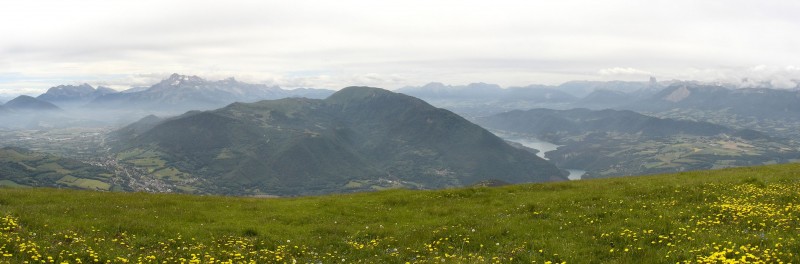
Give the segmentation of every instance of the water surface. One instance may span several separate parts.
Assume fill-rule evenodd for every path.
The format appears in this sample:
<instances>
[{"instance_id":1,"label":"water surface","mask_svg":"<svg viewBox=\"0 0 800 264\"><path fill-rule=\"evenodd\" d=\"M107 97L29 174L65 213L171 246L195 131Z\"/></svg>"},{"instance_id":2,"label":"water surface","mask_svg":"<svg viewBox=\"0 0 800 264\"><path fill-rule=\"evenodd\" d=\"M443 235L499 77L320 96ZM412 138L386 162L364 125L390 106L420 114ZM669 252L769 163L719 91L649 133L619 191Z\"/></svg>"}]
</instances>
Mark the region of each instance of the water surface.
<instances>
[{"instance_id":1,"label":"water surface","mask_svg":"<svg viewBox=\"0 0 800 264\"><path fill-rule=\"evenodd\" d=\"M512 135L508 133L493 131L497 136L509 141L516 142L521 144L526 147L535 149L540 151L536 155L544 159L548 160L544 153L555 150L560 146L555 144L537 139L532 137L524 137ZM580 180L582 176L587 171L576 169L565 169L569 172L568 179L573 180Z\"/></svg>"}]
</instances>

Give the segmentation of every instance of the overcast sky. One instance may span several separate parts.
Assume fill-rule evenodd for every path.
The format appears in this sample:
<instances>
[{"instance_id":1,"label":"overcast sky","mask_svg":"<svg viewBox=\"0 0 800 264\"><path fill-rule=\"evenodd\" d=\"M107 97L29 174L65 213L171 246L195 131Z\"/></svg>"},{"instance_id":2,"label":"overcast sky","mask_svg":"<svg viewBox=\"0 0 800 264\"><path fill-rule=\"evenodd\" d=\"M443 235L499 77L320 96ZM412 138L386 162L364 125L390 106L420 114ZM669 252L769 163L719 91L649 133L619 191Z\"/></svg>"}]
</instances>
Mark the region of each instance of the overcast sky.
<instances>
[{"instance_id":1,"label":"overcast sky","mask_svg":"<svg viewBox=\"0 0 800 264\"><path fill-rule=\"evenodd\" d=\"M9 0L0 4L0 94L39 94L54 85L88 83L122 89L132 86L150 85L174 72L216 79L232 76L248 82L277 84L283 87L312 87L338 89L349 85L368 85L392 89L436 81L454 85L481 82L512 86L532 84L557 84L571 80L646 80L650 75L662 79L692 79L708 81L766 80L780 86L793 86L791 80L800 78L800 1L671 0L661 1L597 1L593 0L557 1L302 1L63 1Z\"/></svg>"}]
</instances>

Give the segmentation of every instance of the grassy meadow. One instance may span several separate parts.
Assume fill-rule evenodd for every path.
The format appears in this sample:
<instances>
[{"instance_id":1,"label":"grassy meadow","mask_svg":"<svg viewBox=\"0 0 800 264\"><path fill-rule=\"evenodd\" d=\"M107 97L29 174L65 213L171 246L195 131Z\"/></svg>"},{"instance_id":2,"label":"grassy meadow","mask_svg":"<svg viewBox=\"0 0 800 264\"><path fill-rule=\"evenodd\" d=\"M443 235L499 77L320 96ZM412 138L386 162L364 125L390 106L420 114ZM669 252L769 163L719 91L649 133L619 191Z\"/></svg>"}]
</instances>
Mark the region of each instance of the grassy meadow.
<instances>
[{"instance_id":1,"label":"grassy meadow","mask_svg":"<svg viewBox=\"0 0 800 264\"><path fill-rule=\"evenodd\" d=\"M499 187L480 187L431 191L394 190L355 194L273 199L199 196L167 194L94 192L50 189L0 189L0 263L532 263L800 263L800 163L673 174Z\"/></svg>"}]
</instances>

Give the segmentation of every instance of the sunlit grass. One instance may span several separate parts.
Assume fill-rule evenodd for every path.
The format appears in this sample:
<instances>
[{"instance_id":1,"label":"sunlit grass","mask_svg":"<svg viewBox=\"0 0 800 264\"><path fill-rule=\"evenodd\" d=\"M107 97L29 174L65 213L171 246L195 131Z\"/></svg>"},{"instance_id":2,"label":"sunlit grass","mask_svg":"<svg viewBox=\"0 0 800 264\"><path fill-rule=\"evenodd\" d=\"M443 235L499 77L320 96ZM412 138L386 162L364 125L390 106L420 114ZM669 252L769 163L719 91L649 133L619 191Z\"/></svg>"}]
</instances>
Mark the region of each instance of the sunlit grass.
<instances>
[{"instance_id":1,"label":"sunlit grass","mask_svg":"<svg viewBox=\"0 0 800 264\"><path fill-rule=\"evenodd\" d=\"M800 164L781 165L696 172L667 175L511 186L498 188L471 188L434 191L395 191L314 197L267 199L135 193L114 193L44 189L0 189L0 262L17 263L268 263L505 263L513 262L567 263L799 263Z\"/></svg>"}]
</instances>

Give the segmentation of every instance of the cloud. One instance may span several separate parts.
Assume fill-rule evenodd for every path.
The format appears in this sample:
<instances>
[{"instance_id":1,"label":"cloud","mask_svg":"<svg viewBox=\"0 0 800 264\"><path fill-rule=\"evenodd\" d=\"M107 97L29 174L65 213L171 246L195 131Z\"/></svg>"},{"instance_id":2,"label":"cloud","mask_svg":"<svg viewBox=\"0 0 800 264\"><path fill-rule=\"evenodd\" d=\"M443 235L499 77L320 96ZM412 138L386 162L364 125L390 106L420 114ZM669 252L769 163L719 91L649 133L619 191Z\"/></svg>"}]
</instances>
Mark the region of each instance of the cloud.
<instances>
[{"instance_id":1,"label":"cloud","mask_svg":"<svg viewBox=\"0 0 800 264\"><path fill-rule=\"evenodd\" d=\"M338 89L350 86L366 86L387 88L401 86L410 82L399 74L388 74L390 75L376 73L356 74L345 75L341 74L319 73L317 74L298 76L294 75L278 76L264 82L275 84L285 88L293 89L294 88L321 88Z\"/></svg>"},{"instance_id":2,"label":"cloud","mask_svg":"<svg viewBox=\"0 0 800 264\"><path fill-rule=\"evenodd\" d=\"M522 86L532 83L556 84L574 79L606 80L610 78L640 80L642 76L658 74L659 79L678 78L704 72L715 75L711 78L743 78L749 66L782 67L800 62L800 35L794 34L800 24L800 1L740 1L726 2L679 0L630 1L614 0L600 2L587 0L535 1L498 0L493 2L444 0L372 1L351 0L335 1L163 1L147 0L126 2L93 0L72 1L12 1L1 9L0 69L26 76L18 83L0 83L0 90L41 83L40 89L77 80L107 84L115 87L136 86L159 80L144 75L193 74L212 79L230 76L249 82L274 82L285 86L333 88L362 84L393 88L436 81L455 83L488 82ZM782 75L775 75L782 86L788 85ZM297 72L313 72L298 77Z\"/></svg>"},{"instance_id":3,"label":"cloud","mask_svg":"<svg viewBox=\"0 0 800 264\"><path fill-rule=\"evenodd\" d=\"M763 86L763 83L769 83L772 87L785 89L790 88L795 88L800 82L800 70L793 66L788 66L782 67L762 65L757 65L746 71L736 73L741 76L739 86L741 87L756 87Z\"/></svg>"},{"instance_id":4,"label":"cloud","mask_svg":"<svg viewBox=\"0 0 800 264\"><path fill-rule=\"evenodd\" d=\"M628 67L615 67L613 68L608 68L599 70L598 73L602 75L654 75L650 72L646 71Z\"/></svg>"},{"instance_id":5,"label":"cloud","mask_svg":"<svg viewBox=\"0 0 800 264\"><path fill-rule=\"evenodd\" d=\"M783 89L796 88L800 82L800 68L791 65L787 66L755 65L756 66L744 67L712 68L698 69L693 68L686 71L682 74L678 75L678 79L691 80L695 80L711 82L719 82L732 84L739 88L746 88L769 87Z\"/></svg>"}]
</instances>

